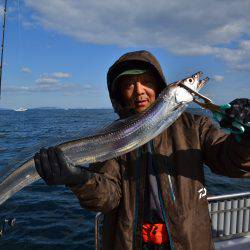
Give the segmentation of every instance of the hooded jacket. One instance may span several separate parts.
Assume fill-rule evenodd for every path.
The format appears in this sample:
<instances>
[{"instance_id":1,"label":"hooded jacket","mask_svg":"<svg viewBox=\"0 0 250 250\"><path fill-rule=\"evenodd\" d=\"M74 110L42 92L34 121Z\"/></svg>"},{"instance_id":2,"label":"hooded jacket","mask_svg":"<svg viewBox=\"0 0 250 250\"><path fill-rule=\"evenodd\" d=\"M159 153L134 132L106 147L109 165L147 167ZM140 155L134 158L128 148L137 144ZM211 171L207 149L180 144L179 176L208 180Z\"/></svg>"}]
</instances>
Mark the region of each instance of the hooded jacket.
<instances>
[{"instance_id":1,"label":"hooded jacket","mask_svg":"<svg viewBox=\"0 0 250 250\"><path fill-rule=\"evenodd\" d=\"M210 220L206 195L201 196L200 192L204 189L204 174L203 165L205 164L215 173L232 177L250 177L250 158L250 144L248 139L243 140L239 143L231 136L226 135L220 130L206 117L184 113L168 129L146 144L120 157L90 166L89 170L96 174L81 186L71 188L78 198L82 207L94 211L98 211L104 214L102 243L103 249L112 250L123 250L142 249L142 238L141 231L143 222L146 170L149 158L153 160L158 189L158 193L164 221L168 231L171 249L200 250L214 249L212 238ZM113 81L123 70L141 66L150 68L158 79L160 89L167 85L159 64L155 58L147 51L140 51L126 54L116 61L109 71L107 77L110 96L114 109L122 118L126 113L116 97L116 86L112 86Z\"/></svg>"}]
</instances>

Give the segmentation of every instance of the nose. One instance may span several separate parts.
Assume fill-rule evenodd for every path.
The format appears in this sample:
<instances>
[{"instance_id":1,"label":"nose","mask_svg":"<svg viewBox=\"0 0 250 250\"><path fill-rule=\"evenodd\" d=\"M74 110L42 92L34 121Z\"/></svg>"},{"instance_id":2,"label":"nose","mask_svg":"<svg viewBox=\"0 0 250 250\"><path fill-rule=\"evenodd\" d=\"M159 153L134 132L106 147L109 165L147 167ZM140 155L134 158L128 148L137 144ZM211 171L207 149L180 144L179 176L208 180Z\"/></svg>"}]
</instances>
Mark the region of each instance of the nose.
<instances>
[{"instance_id":1,"label":"nose","mask_svg":"<svg viewBox=\"0 0 250 250\"><path fill-rule=\"evenodd\" d=\"M137 95L141 95L145 92L144 87L140 81L137 81L135 85L135 92Z\"/></svg>"}]
</instances>

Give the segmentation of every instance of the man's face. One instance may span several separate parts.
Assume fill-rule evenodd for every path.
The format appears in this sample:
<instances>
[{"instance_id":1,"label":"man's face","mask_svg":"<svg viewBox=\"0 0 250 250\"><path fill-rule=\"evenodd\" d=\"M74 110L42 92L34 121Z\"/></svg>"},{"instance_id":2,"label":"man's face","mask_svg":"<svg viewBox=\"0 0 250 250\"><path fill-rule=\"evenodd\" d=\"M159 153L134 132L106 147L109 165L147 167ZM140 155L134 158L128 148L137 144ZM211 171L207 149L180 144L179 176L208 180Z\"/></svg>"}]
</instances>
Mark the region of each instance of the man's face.
<instances>
[{"instance_id":1,"label":"man's face","mask_svg":"<svg viewBox=\"0 0 250 250\"><path fill-rule=\"evenodd\" d=\"M158 90L156 78L151 74L149 73L145 73L137 76L124 76L121 78L119 86L120 86L120 91L122 100L125 105L128 106L133 109L138 113L142 112L146 109L153 104L157 97L159 91Z\"/></svg>"}]
</instances>

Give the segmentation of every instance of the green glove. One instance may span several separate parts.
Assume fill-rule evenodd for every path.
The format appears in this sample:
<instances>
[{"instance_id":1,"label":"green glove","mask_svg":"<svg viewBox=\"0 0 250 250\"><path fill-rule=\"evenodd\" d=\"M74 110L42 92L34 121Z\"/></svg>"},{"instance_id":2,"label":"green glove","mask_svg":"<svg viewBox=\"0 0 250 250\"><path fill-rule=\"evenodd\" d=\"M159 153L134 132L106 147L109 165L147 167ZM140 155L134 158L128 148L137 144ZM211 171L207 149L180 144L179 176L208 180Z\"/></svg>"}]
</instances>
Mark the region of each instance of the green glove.
<instances>
[{"instance_id":1,"label":"green glove","mask_svg":"<svg viewBox=\"0 0 250 250\"><path fill-rule=\"evenodd\" d=\"M236 99L229 104L225 104L221 106L220 105L221 111L222 112L215 112L214 115L214 119L218 121L221 127L221 128L225 129L229 132L236 135L241 138L245 136L249 136L250 132L250 99L243 98L241 99Z\"/></svg>"}]
</instances>

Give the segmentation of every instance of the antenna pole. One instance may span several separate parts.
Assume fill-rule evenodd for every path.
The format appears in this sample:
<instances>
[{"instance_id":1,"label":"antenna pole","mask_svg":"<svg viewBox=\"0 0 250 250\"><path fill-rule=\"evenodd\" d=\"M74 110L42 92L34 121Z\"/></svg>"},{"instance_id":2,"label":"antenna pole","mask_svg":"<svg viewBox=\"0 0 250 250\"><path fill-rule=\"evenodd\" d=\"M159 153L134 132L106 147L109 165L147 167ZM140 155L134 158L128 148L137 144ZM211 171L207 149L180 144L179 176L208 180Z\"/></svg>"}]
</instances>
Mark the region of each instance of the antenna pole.
<instances>
[{"instance_id":1,"label":"antenna pole","mask_svg":"<svg viewBox=\"0 0 250 250\"><path fill-rule=\"evenodd\" d=\"M1 53L0 71L0 99L1 97L1 93L2 77L3 61L4 47L5 30L6 23L7 7L7 0L5 0L4 14L3 19L2 35Z\"/></svg>"}]
</instances>

